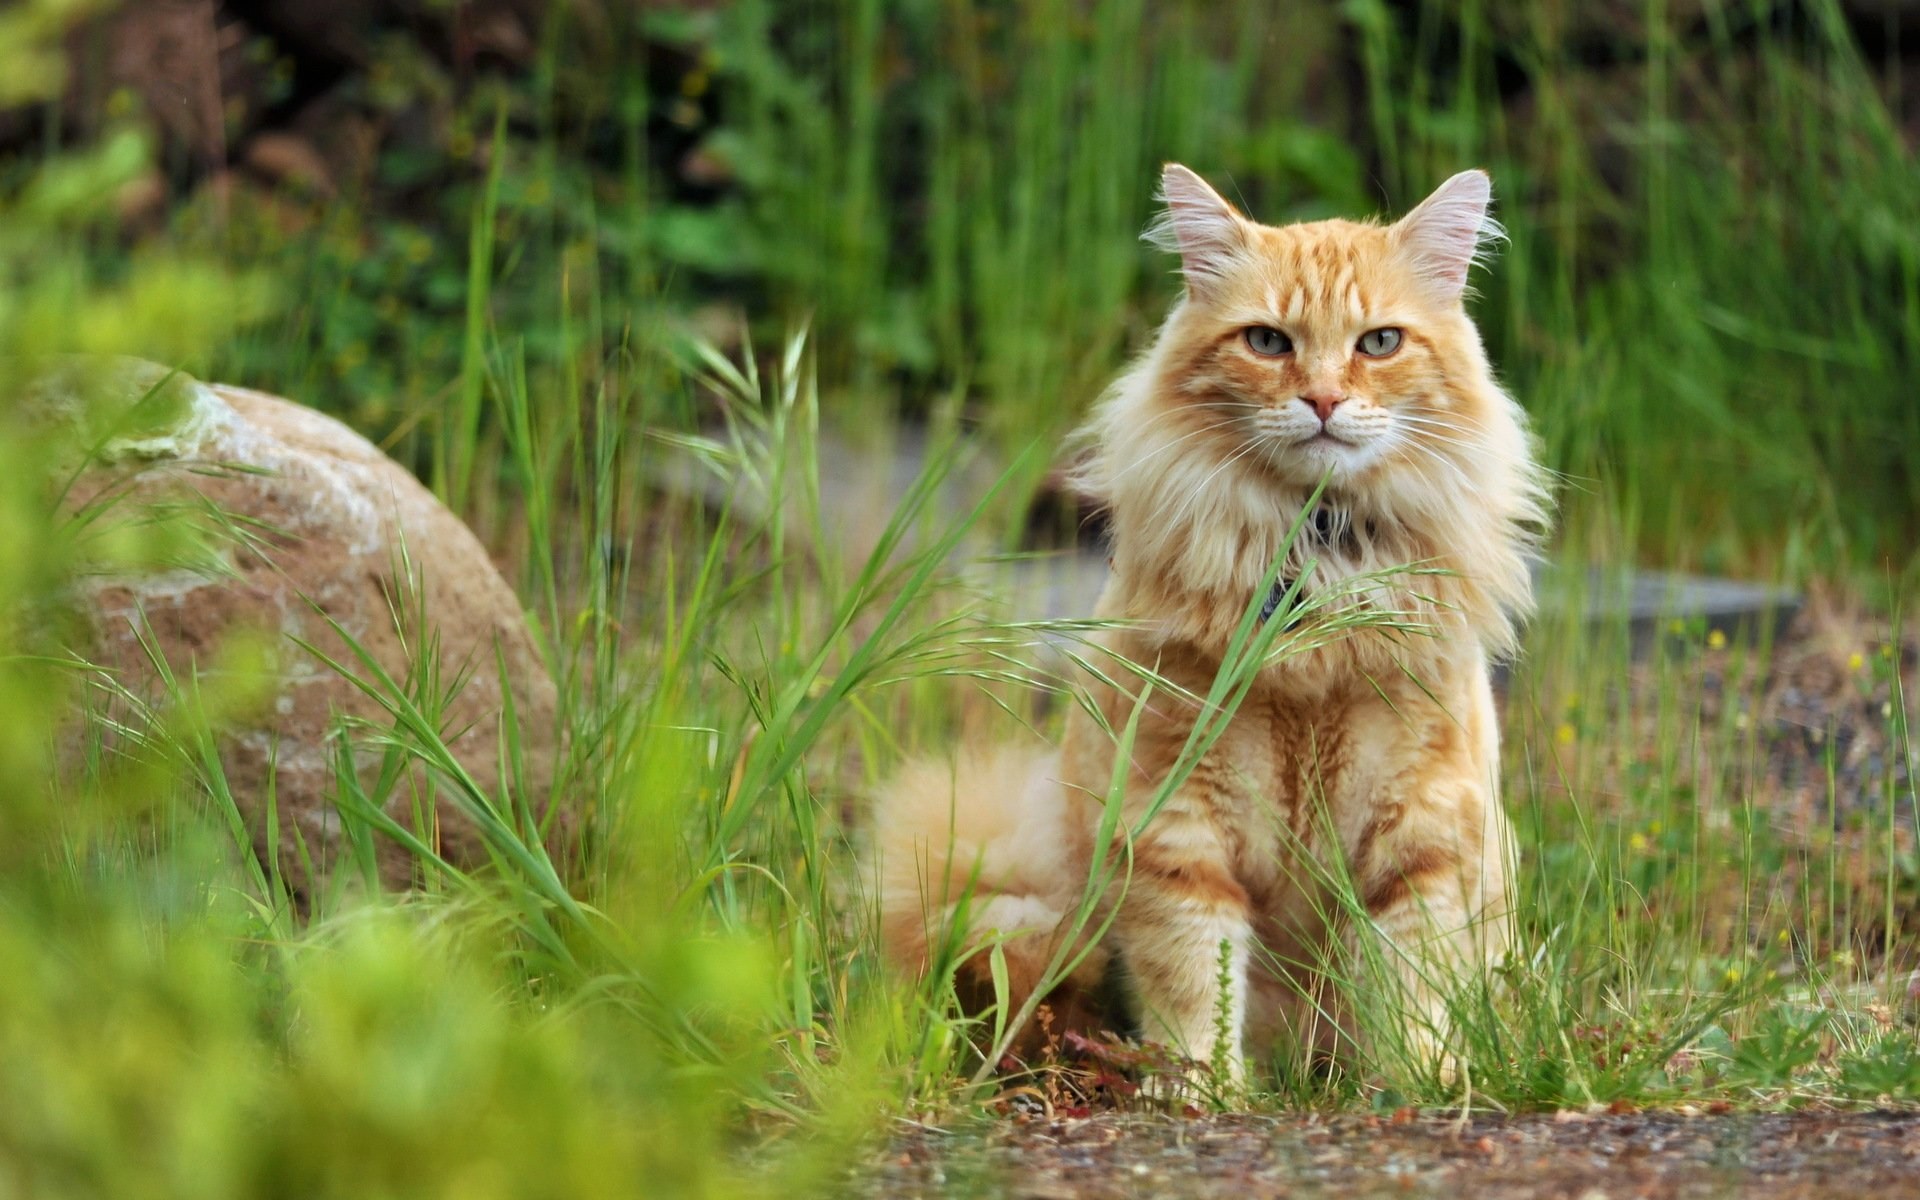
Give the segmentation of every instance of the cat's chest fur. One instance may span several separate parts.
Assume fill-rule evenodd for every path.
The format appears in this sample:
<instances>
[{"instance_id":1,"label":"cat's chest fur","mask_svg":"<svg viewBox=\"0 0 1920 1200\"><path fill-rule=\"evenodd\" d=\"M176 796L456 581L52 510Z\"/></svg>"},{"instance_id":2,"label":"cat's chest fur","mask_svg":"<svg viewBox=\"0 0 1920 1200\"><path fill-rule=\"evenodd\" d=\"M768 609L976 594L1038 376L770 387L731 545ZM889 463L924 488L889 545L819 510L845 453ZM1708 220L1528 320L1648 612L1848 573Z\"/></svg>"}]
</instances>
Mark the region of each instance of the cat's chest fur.
<instances>
[{"instance_id":1,"label":"cat's chest fur","mask_svg":"<svg viewBox=\"0 0 1920 1200\"><path fill-rule=\"evenodd\" d=\"M1312 686L1281 670L1259 680L1164 810L1164 820L1201 823L1215 836L1218 861L1247 893L1254 909L1285 910L1311 897L1338 872L1360 867L1375 833L1418 797L1431 775L1459 770L1481 752L1479 726L1491 720L1484 665L1475 657L1451 663L1417 687L1403 678L1350 679L1330 687ZM1200 713L1199 705L1167 692L1149 697L1138 718L1129 755L1128 815L1139 817L1176 764ZM1071 786L1091 796L1102 795L1112 774L1113 740L1090 719L1070 721L1064 763ZM1160 676L1191 695L1205 696L1218 669L1217 658L1160 645L1151 660ZM1103 683L1092 688L1107 726L1122 730L1134 719L1135 696ZM1121 654L1141 654L1146 649L1123 634L1113 646Z\"/></svg>"},{"instance_id":2,"label":"cat's chest fur","mask_svg":"<svg viewBox=\"0 0 1920 1200\"><path fill-rule=\"evenodd\" d=\"M1386 704L1378 694L1348 687L1295 691L1289 678L1273 683L1257 683L1193 771L1192 783L1218 795L1220 819L1251 827L1282 820L1303 837L1314 819L1361 803L1376 785L1380 773L1404 757L1400 722L1385 720ZM1171 769L1201 713L1200 705L1171 697L1149 700L1136 737L1134 760L1143 782L1162 777ZM1172 664L1162 655L1158 669L1191 693L1204 695L1212 683L1213 666ZM1117 715L1130 716L1131 698L1118 693L1108 698Z\"/></svg>"}]
</instances>

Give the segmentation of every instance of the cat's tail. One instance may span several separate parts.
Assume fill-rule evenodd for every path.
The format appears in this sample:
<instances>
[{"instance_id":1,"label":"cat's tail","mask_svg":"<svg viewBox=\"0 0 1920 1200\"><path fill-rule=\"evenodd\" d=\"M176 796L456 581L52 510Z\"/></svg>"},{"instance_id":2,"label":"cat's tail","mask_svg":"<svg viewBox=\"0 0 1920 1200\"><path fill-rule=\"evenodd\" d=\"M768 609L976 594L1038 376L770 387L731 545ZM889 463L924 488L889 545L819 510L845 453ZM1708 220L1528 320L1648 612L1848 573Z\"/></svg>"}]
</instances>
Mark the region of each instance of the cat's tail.
<instances>
[{"instance_id":1,"label":"cat's tail","mask_svg":"<svg viewBox=\"0 0 1920 1200\"><path fill-rule=\"evenodd\" d=\"M1075 820L1054 752L1003 747L965 752L954 759L917 761L902 770L879 796L874 813L873 845L884 953L893 967L914 977L955 962L955 992L971 1015L1003 1001L1010 1021L1039 985L1063 943L1073 936L1072 922L1086 881L1091 833ZM1100 923L1097 916L1083 927L1066 963L1086 950L1076 967L1047 993L1048 1024L1024 1030L1016 1051L1037 1050L1047 1032L1093 1032L1110 1024L1102 985L1109 959L1104 946L1086 947ZM1006 995L998 997L990 947L997 944L1004 963Z\"/></svg>"}]
</instances>

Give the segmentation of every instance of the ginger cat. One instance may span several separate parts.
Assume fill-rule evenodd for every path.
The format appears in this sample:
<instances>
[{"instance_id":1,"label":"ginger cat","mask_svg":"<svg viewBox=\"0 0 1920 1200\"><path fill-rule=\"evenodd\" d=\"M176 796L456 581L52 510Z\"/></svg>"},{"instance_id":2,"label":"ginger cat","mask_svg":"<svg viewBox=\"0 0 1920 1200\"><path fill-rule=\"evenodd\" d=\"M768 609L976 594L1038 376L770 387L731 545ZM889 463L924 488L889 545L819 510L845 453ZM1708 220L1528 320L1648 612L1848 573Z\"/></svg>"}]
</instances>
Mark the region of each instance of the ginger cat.
<instances>
[{"instance_id":1,"label":"ginger cat","mask_svg":"<svg viewBox=\"0 0 1920 1200\"><path fill-rule=\"evenodd\" d=\"M1490 664L1510 652L1531 599L1527 560L1546 521L1546 495L1519 407L1498 387L1463 301L1470 266L1498 234L1484 172L1459 173L1396 224L1327 221L1272 228L1246 219L1189 169L1169 164L1162 179L1167 211L1148 238L1179 254L1186 288L1147 353L1117 381L1088 426L1085 481L1111 513L1113 569L1096 614L1120 623L1101 634L1106 648L1203 698L1297 519L1303 529L1279 575L1322 603L1275 614L1277 589L1260 614L1289 622L1283 653L1264 666L1223 734L1136 837L1107 937L1047 999L1077 1021L1112 958L1142 1036L1238 1071L1246 1054L1336 1049L1357 1007L1382 996L1338 996L1325 975L1338 950L1365 929L1399 994L1400 1048L1447 1079L1455 1069L1445 997L1505 951L1511 835L1499 799ZM1038 986L1079 899L1114 770L1115 739L1085 711L1072 712L1060 751L1001 749L908 768L879 802L875 835L885 951L905 971L923 971L939 938L1000 942L1014 1007ZM1122 729L1142 706L1121 802L1125 827L1137 827L1200 716L1198 701L1112 673L1085 683L1108 728ZM993 1001L988 954L962 962L958 986L970 1005ZM1311 635L1330 611L1355 605L1392 622ZM1326 489L1311 515L1301 511L1322 481Z\"/></svg>"}]
</instances>

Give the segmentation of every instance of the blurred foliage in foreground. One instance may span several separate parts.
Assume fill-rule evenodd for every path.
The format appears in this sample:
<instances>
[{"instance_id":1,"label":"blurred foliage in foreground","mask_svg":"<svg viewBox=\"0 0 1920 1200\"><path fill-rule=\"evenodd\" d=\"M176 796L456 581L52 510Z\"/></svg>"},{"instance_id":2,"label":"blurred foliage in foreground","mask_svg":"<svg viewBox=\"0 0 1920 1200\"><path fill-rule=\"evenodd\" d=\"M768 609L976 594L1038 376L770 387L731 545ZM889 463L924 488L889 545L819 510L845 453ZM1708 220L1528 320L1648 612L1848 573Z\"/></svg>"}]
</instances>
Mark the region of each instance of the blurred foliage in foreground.
<instances>
[{"instance_id":1,"label":"blurred foliage in foreground","mask_svg":"<svg viewBox=\"0 0 1920 1200\"><path fill-rule=\"evenodd\" d=\"M124 730L119 753L100 753L82 730L90 695L112 685L74 657L70 611L84 572L150 564L164 529L81 556L71 514L56 510L61 471L79 459L94 426L33 408L25 384L65 354L135 351L185 365L207 362L247 324L277 320L283 296L255 272L202 251L143 249L109 262L97 254L125 190L153 161L142 133L107 129L95 144L49 155L0 185L0 551L0 825L0 1077L11 1099L0 1111L0 1194L11 1196L238 1196L757 1195L772 1171L796 1188L847 1157L833 1114L877 1111L864 1059L817 1104L800 1098L837 1072L816 1059L811 996L783 990L777 979L806 978L832 933L781 935L758 887L732 888L733 918L684 902L690 875L659 828L643 831L665 855L659 871L624 871L591 914L536 883L434 873L416 897L369 905L351 885L322 899L307 922L264 879L221 808L206 719L233 697L183 686L149 727ZM641 809L671 832L713 784L705 737L681 736L642 755L636 731L671 724L684 682L663 672L657 700L626 687L614 701L570 675L585 736L606 752L591 787L609 803L635 793L661 797ZM58 37L80 6L39 0L0 14L0 57L9 89L59 86ZM781 1128L802 1102L813 1116L808 1149L739 1163L730 1152L757 1112ZM611 619L603 603L555 653L557 662L592 662Z\"/></svg>"}]
</instances>

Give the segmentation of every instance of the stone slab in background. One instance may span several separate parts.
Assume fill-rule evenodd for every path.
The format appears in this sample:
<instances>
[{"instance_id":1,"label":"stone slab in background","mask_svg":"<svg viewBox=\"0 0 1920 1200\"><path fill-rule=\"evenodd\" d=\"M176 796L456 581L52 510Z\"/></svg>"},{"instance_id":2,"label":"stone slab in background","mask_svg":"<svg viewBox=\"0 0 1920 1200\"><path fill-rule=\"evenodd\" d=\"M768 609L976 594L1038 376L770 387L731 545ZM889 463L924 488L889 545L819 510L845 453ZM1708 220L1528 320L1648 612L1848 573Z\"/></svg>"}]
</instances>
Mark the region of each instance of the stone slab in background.
<instances>
[{"instance_id":1,"label":"stone slab in background","mask_svg":"<svg viewBox=\"0 0 1920 1200\"><path fill-rule=\"evenodd\" d=\"M143 628L179 678L215 665L223 646L242 633L264 636L274 649L278 671L269 701L225 730L219 748L226 776L262 858L275 854L286 877L303 890L319 882L304 871L303 858L323 877L337 865L345 844L334 802L335 747L329 736L342 715L388 724L379 705L293 640L304 640L339 662L354 662L348 646L327 621L337 622L396 679L404 680L433 636L442 686L467 676L445 711L442 735L464 768L491 792L498 782L503 692L495 654L503 660L525 754L530 795L546 798L557 753L556 691L527 629L518 600L473 534L411 475L342 423L276 396L175 377L179 400L164 428L119 440L79 477L66 502L74 510L113 489L123 489L116 511L207 501L251 530L248 540L217 543L212 564L95 579L82 590L95 641L87 652L138 694L164 700L141 639ZM426 788L428 839L456 864L478 865L487 855L474 826L417 771L387 806L391 815L412 826L416 786ZM406 850L382 841L378 869L387 886L406 886L414 871ZM265 807L270 790L279 808L279 841L269 845ZM361 777L371 784L379 754L362 750ZM166 374L148 365L132 372L130 388ZM413 612L425 612L431 631L413 627Z\"/></svg>"},{"instance_id":2,"label":"stone slab in background","mask_svg":"<svg viewBox=\"0 0 1920 1200\"><path fill-rule=\"evenodd\" d=\"M1800 609L1802 599L1793 589L1770 584L1620 566L1586 567L1543 564L1535 571L1541 621L1569 617L1599 628L1626 626L1636 649L1643 651L1670 622L1704 623L1732 638L1782 632ZM928 439L921 430L905 429L887 438L860 442L822 430L818 451L821 546L853 564L868 555L913 482L928 468ZM1067 619L1091 616L1107 576L1105 549L1084 539L1078 542L976 572L983 586L1007 592L1020 606L1012 611L1023 619ZM671 464L657 479L668 490L693 495L716 507L730 502L743 517L764 516L771 502L761 494L729 488L713 474L683 459ZM997 476L997 466L976 455L964 458L943 482L928 508L936 524L964 515ZM996 548L977 538L960 551L964 561L990 556ZM789 519L799 523L805 515L790 504ZM1061 496L1060 507L1072 509L1072 498Z\"/></svg>"},{"instance_id":3,"label":"stone slab in background","mask_svg":"<svg viewBox=\"0 0 1920 1200\"><path fill-rule=\"evenodd\" d=\"M1801 597L1789 587L1626 567L1568 571L1545 563L1536 570L1537 620L1571 619L1597 629L1624 627L1636 652L1644 651L1674 622L1720 631L1731 640L1764 640L1783 633L1801 607ZM1066 618L1089 616L1105 582L1108 567L1103 556L1079 548L1012 564L1012 580L1017 594L1033 598L1036 610L1022 613L1028 617Z\"/></svg>"},{"instance_id":4,"label":"stone slab in background","mask_svg":"<svg viewBox=\"0 0 1920 1200\"><path fill-rule=\"evenodd\" d=\"M1675 622L1723 633L1729 639L1773 640L1788 627L1801 608L1803 598L1793 589L1773 584L1664 571L1653 571L1625 567L1547 568L1536 571L1536 587L1543 615L1572 614L1591 623L1625 625L1636 649L1643 650Z\"/></svg>"}]
</instances>

